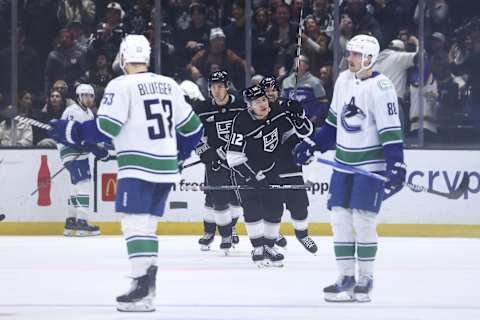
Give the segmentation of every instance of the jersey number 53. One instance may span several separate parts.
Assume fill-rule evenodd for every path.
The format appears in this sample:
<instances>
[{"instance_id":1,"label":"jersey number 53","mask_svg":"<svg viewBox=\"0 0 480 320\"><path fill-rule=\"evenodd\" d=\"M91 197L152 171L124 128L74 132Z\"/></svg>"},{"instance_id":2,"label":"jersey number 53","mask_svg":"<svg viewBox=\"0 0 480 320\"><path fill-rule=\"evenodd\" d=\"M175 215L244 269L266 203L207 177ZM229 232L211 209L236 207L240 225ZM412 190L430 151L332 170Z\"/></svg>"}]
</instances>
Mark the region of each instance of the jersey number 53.
<instances>
[{"instance_id":1,"label":"jersey number 53","mask_svg":"<svg viewBox=\"0 0 480 320\"><path fill-rule=\"evenodd\" d=\"M169 137L173 137L172 130L172 104L170 100L148 99L150 100L144 100L145 111L147 120L157 120L157 126L148 126L148 133L151 140L166 138L166 133L164 121L165 117L167 121L168 130L167 130ZM162 108L161 112L152 112L152 107L161 104Z\"/></svg>"}]
</instances>

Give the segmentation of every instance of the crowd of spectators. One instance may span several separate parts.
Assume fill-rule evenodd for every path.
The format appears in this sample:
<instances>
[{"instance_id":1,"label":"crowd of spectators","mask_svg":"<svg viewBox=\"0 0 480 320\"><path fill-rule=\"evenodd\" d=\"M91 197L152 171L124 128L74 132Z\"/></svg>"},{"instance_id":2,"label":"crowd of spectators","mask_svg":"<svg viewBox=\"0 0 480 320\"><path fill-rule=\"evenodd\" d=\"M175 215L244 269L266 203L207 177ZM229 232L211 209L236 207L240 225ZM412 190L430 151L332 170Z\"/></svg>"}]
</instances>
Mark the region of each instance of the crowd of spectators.
<instances>
[{"instance_id":1,"label":"crowd of spectators","mask_svg":"<svg viewBox=\"0 0 480 320\"><path fill-rule=\"evenodd\" d=\"M346 43L356 34L369 34L378 38L382 49L376 69L391 78L397 90L405 136L414 139L420 127L420 101L423 100L423 123L426 143L450 140L454 142L469 140L477 143L480 130L480 1L458 0L426 0L425 20L425 69L419 71L419 27L420 13L418 0L340 0L340 14L338 50L334 50L334 0L252 0L252 64L249 70L246 61L245 30L245 0L163 0L161 8L154 8L154 0L118 0L114 2L105 0L18 0L18 95L10 98L11 56L10 39L10 0L0 0L0 146L48 145L44 132L18 123L15 142L11 139L12 115L21 114L46 122L60 117L65 107L73 103L75 86L82 82L95 86L97 104L107 83L122 72L114 62L124 34L144 34L155 47L155 11L159 9L162 19L160 43L162 73L195 86L199 96L208 97L207 78L211 72L223 69L231 73L231 89L238 92L244 88L245 73L253 75L252 82L273 74L282 84L282 97L302 99L307 113L318 127L322 125L332 97L335 70L344 71ZM302 7L304 18L297 86L294 74L299 18ZM419 76L422 71L425 79L423 97L419 95ZM155 55L153 51L149 69L155 70ZM16 108L12 107L12 99L16 99Z\"/></svg>"}]
</instances>

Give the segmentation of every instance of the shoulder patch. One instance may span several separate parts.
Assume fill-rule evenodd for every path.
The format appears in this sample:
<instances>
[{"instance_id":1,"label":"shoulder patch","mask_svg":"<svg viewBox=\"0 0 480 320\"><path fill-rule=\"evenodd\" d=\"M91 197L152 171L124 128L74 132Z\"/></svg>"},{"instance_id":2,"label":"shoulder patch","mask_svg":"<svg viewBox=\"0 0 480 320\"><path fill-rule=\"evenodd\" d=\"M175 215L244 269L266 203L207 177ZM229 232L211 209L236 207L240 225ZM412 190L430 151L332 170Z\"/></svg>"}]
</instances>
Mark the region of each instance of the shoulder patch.
<instances>
[{"instance_id":1,"label":"shoulder patch","mask_svg":"<svg viewBox=\"0 0 480 320\"><path fill-rule=\"evenodd\" d=\"M381 90L388 90L393 88L392 82L386 79L382 79L378 81L377 80L377 84Z\"/></svg>"}]
</instances>

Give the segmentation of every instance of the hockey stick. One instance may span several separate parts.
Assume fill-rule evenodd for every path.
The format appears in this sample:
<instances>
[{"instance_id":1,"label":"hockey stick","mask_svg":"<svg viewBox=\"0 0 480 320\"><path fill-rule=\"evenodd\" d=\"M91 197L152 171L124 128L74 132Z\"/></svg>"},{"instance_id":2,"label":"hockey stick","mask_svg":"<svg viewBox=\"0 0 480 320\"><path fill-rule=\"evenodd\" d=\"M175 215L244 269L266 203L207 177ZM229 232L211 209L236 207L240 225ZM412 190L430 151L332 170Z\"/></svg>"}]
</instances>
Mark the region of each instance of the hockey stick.
<instances>
[{"instance_id":1,"label":"hockey stick","mask_svg":"<svg viewBox=\"0 0 480 320\"><path fill-rule=\"evenodd\" d=\"M299 27L297 37L296 59L295 74L295 84L293 94L293 98L297 97L296 96L298 84L298 71L300 64L300 58L302 41L303 27L304 29L303 22L303 9L304 5L302 2L302 5L299 18Z\"/></svg>"},{"instance_id":2,"label":"hockey stick","mask_svg":"<svg viewBox=\"0 0 480 320\"><path fill-rule=\"evenodd\" d=\"M34 119L18 115L14 117L14 119L20 122L26 123L36 127L41 128L45 130L51 130L52 128L52 126L48 124L44 123Z\"/></svg>"},{"instance_id":3,"label":"hockey stick","mask_svg":"<svg viewBox=\"0 0 480 320\"><path fill-rule=\"evenodd\" d=\"M469 174L465 172L462 179L457 187L458 188L451 192L443 192L428 188L408 182L405 182L404 185L416 192L424 192L432 194L453 200L458 199L462 196L467 189L469 185ZM359 174L376 179L386 182L388 181L388 178L378 174L343 164L325 159L321 158L317 158L318 163L319 162L350 173L354 173Z\"/></svg>"},{"instance_id":4,"label":"hockey stick","mask_svg":"<svg viewBox=\"0 0 480 320\"><path fill-rule=\"evenodd\" d=\"M247 190L303 190L307 189L307 190L311 188L313 184L311 183L307 183L300 185L290 185L276 184L270 185L266 188L259 189L252 186L246 185L229 185L211 186L205 185L207 186L190 186L191 190L194 191L198 190L205 191L224 191Z\"/></svg>"},{"instance_id":5,"label":"hockey stick","mask_svg":"<svg viewBox=\"0 0 480 320\"><path fill-rule=\"evenodd\" d=\"M57 176L71 164L69 163L71 163L79 158L82 154L77 154L72 160L68 162L53 175L52 176L49 180L44 182L37 188L29 194L32 196L39 191L39 189L44 187L49 183L51 183L53 179Z\"/></svg>"},{"instance_id":6,"label":"hockey stick","mask_svg":"<svg viewBox=\"0 0 480 320\"><path fill-rule=\"evenodd\" d=\"M198 160L193 162L182 166L182 170L187 168L192 167L201 163L203 162L200 160Z\"/></svg>"}]
</instances>

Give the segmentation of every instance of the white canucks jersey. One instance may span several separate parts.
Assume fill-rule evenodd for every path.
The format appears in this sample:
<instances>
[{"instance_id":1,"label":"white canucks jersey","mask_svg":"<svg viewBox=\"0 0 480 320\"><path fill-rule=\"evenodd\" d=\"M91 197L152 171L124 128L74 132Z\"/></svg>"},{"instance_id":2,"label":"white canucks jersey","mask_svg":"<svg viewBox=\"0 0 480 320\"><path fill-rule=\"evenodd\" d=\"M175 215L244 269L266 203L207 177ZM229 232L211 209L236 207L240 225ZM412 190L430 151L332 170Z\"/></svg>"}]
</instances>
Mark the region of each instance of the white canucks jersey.
<instances>
[{"instance_id":1,"label":"white canucks jersey","mask_svg":"<svg viewBox=\"0 0 480 320\"><path fill-rule=\"evenodd\" d=\"M88 108L84 108L75 103L66 108L62 115L61 120L73 120L77 122L82 123L86 121L94 119L94 115L92 111ZM77 160L82 160L88 158L88 152L82 152L71 147L60 144L58 144L62 161L64 164L72 160L78 156Z\"/></svg>"},{"instance_id":2,"label":"white canucks jersey","mask_svg":"<svg viewBox=\"0 0 480 320\"><path fill-rule=\"evenodd\" d=\"M363 80L357 79L353 73L347 70L341 73L336 82L331 106L326 121L337 128L335 160L344 164L354 166L371 171L382 171L386 169L383 146L389 144L403 142L402 137L401 125L399 117L397 96L392 82L384 75L374 72L372 77Z\"/></svg>"},{"instance_id":3,"label":"white canucks jersey","mask_svg":"<svg viewBox=\"0 0 480 320\"><path fill-rule=\"evenodd\" d=\"M127 178L135 178L152 182L175 182L179 180L176 133L186 136L192 135L202 129L199 118L193 113L191 106L185 101L182 90L173 79L152 73L145 72L121 76L111 81L107 86L98 111L97 126L101 132L113 139L116 151L119 170L118 179Z\"/></svg>"}]
</instances>

